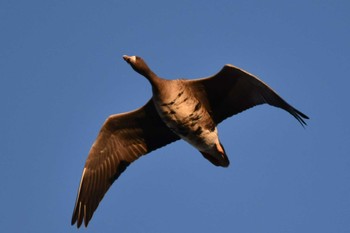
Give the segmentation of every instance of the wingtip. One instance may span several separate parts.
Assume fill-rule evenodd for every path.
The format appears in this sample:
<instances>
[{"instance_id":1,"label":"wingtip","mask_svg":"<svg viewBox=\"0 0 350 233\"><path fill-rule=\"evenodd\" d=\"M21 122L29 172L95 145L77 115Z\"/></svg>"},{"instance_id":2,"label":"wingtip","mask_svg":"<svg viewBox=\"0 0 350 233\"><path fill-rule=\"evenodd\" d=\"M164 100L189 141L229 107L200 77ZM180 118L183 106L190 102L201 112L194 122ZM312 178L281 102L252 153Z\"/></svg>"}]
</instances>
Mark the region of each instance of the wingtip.
<instances>
[{"instance_id":1,"label":"wingtip","mask_svg":"<svg viewBox=\"0 0 350 233\"><path fill-rule=\"evenodd\" d=\"M294 109L295 113L294 117L298 120L303 127L304 128L306 128L304 127L308 125L307 124L304 119L309 120L310 118L308 116L296 109Z\"/></svg>"},{"instance_id":2,"label":"wingtip","mask_svg":"<svg viewBox=\"0 0 350 233\"><path fill-rule=\"evenodd\" d=\"M299 115L303 118L306 119L310 119L308 116L301 112L297 110L296 111L298 114Z\"/></svg>"},{"instance_id":3,"label":"wingtip","mask_svg":"<svg viewBox=\"0 0 350 233\"><path fill-rule=\"evenodd\" d=\"M76 224L75 223L77 222L77 215L76 208L75 206L71 220L71 224L72 226Z\"/></svg>"},{"instance_id":4,"label":"wingtip","mask_svg":"<svg viewBox=\"0 0 350 233\"><path fill-rule=\"evenodd\" d=\"M74 219L76 220L72 220L71 225L74 226L76 224L77 229L79 229L83 223L84 221L84 226L87 227L89 222L82 219L80 220Z\"/></svg>"},{"instance_id":5,"label":"wingtip","mask_svg":"<svg viewBox=\"0 0 350 233\"><path fill-rule=\"evenodd\" d=\"M303 127L304 129L307 125L307 124L304 119L309 119L309 117L297 110L295 110L295 113L293 115L299 122Z\"/></svg>"}]
</instances>

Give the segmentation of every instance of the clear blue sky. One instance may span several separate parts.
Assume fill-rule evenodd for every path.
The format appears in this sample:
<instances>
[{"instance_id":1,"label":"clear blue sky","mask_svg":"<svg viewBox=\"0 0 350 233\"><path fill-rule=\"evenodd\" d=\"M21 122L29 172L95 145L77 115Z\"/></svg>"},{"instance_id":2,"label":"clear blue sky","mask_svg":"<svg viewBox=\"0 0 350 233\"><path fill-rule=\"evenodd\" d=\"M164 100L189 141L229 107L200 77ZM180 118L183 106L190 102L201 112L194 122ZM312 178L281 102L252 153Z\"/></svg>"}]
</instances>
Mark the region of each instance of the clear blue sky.
<instances>
[{"instance_id":1,"label":"clear blue sky","mask_svg":"<svg viewBox=\"0 0 350 233\"><path fill-rule=\"evenodd\" d=\"M146 1L142 0L126 1L13 1L1 0L0 5L0 101L1 105L0 138L1 155L0 172L1 186L0 232L24 232L47 233L78 232L70 223L80 177L87 154L103 122L108 115L132 110L143 105L151 96L150 85L123 61L122 54L142 56L159 76L171 79L204 77L214 74L226 63L234 64L256 75L266 82L291 104L311 117L305 130L285 111L265 105L250 110L229 119L219 126L219 134L232 163L228 169L214 167L195 150L184 142L177 142L151 153L130 166L105 196L87 229L83 228L79 232L167 233L189 232L292 233L296 232L341 233L350 232L350 132L349 119L350 1L215 1Z\"/></svg>"}]
</instances>

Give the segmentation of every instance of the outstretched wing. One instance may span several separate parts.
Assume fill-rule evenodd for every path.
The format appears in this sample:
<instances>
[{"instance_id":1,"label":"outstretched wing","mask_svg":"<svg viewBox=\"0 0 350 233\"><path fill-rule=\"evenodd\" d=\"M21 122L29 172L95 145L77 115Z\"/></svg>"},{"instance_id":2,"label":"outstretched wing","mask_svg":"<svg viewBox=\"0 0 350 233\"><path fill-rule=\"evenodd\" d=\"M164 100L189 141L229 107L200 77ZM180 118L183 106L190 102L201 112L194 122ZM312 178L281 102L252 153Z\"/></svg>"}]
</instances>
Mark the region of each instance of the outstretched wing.
<instances>
[{"instance_id":1,"label":"outstretched wing","mask_svg":"<svg viewBox=\"0 0 350 233\"><path fill-rule=\"evenodd\" d=\"M93 214L106 192L112 184L128 166L132 162L139 158L139 157L179 139L179 137L170 130L163 122L157 113L151 99L146 105L141 108L131 112L111 116L106 120L101 129L96 140L92 146L89 153L82 175L72 218L72 225L77 222L78 229L84 220L86 226L87 226Z\"/></svg>"},{"instance_id":2,"label":"outstretched wing","mask_svg":"<svg viewBox=\"0 0 350 233\"><path fill-rule=\"evenodd\" d=\"M216 124L218 124L227 118L255 106L266 103L285 110L295 117L303 126L307 123L303 120L310 118L290 105L284 100L273 90L269 86L259 79L251 74L243 70L231 65L225 65L221 70L221 71L213 76L206 78L194 80L188 80L189 84L196 90L201 99L206 99L205 103L213 118Z\"/></svg>"}]
</instances>

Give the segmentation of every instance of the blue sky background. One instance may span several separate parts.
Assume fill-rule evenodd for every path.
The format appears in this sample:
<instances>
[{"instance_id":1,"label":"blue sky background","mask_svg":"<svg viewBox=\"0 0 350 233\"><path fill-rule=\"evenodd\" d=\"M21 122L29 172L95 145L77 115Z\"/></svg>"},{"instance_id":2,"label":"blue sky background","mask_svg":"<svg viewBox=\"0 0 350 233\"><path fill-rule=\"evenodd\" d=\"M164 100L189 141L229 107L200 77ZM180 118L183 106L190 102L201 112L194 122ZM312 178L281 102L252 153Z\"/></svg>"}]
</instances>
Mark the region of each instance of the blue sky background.
<instances>
[{"instance_id":1,"label":"blue sky background","mask_svg":"<svg viewBox=\"0 0 350 233\"><path fill-rule=\"evenodd\" d=\"M78 232L70 223L80 177L89 149L106 117L111 114L133 110L143 105L151 96L150 85L123 61L122 54L142 56L158 75L171 79L204 77L214 74L226 63L234 64L260 77L290 103L311 117L305 130L296 120L285 112L266 105L255 108L227 120L219 126L219 134L232 163L228 169L214 167L195 150L184 142L177 142L156 151L134 163L111 188L101 203L87 229L81 228L80 232L171 233L180 232L261 232L265 233L318 232L350 232L350 132L349 119L350 1L153 1L64 1L14 1L0 0L0 7L0 100L1 106L0 137L1 155L0 172L1 186L0 232Z\"/></svg>"}]
</instances>

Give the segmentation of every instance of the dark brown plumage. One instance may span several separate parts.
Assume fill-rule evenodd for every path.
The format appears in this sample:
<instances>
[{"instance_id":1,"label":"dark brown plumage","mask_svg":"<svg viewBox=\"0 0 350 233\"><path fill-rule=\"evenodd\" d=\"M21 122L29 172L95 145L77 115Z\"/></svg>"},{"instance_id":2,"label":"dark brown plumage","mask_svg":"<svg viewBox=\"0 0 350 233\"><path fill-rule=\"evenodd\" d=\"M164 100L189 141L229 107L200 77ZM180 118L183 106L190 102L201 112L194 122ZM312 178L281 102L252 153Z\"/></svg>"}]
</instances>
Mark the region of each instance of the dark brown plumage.
<instances>
[{"instance_id":1,"label":"dark brown plumage","mask_svg":"<svg viewBox=\"0 0 350 233\"><path fill-rule=\"evenodd\" d=\"M134 111L110 116L103 125L89 153L82 175L71 223L80 227L83 221L86 227L104 195L112 184L127 167L131 163L141 156L182 138L197 148L204 157L217 166L227 167L229 163L226 153L218 138L216 126L225 119L241 112L254 106L266 103L285 110L292 115L304 126L307 116L294 108L285 101L268 86L259 79L245 71L231 65L225 65L220 72L210 77L196 80L163 80L153 73L142 59L136 56L123 56L133 69L148 79L152 85L153 95L152 99L148 101L146 105Z\"/></svg>"}]
</instances>

